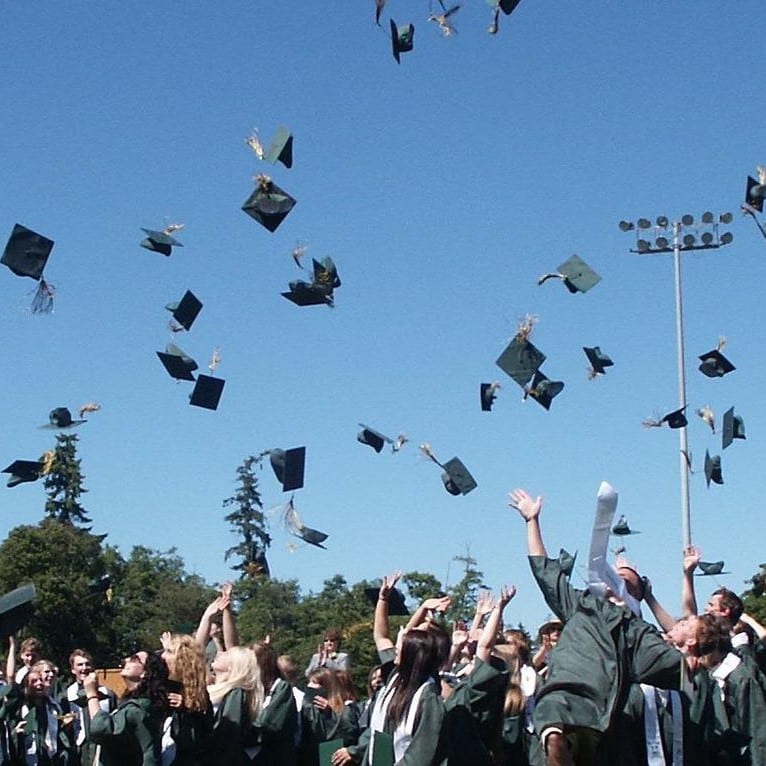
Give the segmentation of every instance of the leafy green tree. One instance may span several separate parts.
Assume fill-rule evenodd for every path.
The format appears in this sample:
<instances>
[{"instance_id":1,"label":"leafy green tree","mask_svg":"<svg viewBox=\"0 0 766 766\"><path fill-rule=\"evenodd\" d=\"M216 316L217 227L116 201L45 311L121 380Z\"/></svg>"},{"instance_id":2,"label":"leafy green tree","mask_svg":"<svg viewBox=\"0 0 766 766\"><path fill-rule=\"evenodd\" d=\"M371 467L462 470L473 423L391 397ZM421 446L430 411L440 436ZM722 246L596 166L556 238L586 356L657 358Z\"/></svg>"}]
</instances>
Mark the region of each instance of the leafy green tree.
<instances>
[{"instance_id":1,"label":"leafy green tree","mask_svg":"<svg viewBox=\"0 0 766 766\"><path fill-rule=\"evenodd\" d=\"M453 557L453 561L460 562L463 566L463 574L460 580L448 589L448 594L451 599L451 606L447 613L447 619L451 621L472 619L476 604L479 589L486 587L483 583L484 574L476 568L477 561L470 555L470 551L467 547L465 555Z\"/></svg>"},{"instance_id":2,"label":"leafy green tree","mask_svg":"<svg viewBox=\"0 0 766 766\"><path fill-rule=\"evenodd\" d=\"M436 597L438 594L443 593L443 588L439 580L432 573L424 573L413 571L407 573L402 576L402 582L406 587L409 595L414 601L418 605L428 598Z\"/></svg>"},{"instance_id":3,"label":"leafy green tree","mask_svg":"<svg viewBox=\"0 0 766 766\"><path fill-rule=\"evenodd\" d=\"M223 501L223 506L233 509L224 517L240 540L225 552L225 561L235 555L239 560L231 569L239 572L242 579L252 576L269 575L265 552L271 544L271 538L267 530L267 522L264 512L255 471L259 466L265 454L250 456L237 468L237 490L235 494Z\"/></svg>"},{"instance_id":4,"label":"leafy green tree","mask_svg":"<svg viewBox=\"0 0 766 766\"><path fill-rule=\"evenodd\" d=\"M66 524L86 524L91 522L80 502L80 496L88 491L83 487L84 476L81 471L81 462L77 457L77 444L78 438L76 434L58 433L56 437L57 443L53 453L50 470L45 476L44 485L48 498L45 504L45 513L50 517Z\"/></svg>"},{"instance_id":5,"label":"leafy green tree","mask_svg":"<svg viewBox=\"0 0 766 766\"><path fill-rule=\"evenodd\" d=\"M762 625L766 626L766 564L761 564L758 572L756 573L747 581L750 586L742 595L745 611Z\"/></svg>"}]
</instances>

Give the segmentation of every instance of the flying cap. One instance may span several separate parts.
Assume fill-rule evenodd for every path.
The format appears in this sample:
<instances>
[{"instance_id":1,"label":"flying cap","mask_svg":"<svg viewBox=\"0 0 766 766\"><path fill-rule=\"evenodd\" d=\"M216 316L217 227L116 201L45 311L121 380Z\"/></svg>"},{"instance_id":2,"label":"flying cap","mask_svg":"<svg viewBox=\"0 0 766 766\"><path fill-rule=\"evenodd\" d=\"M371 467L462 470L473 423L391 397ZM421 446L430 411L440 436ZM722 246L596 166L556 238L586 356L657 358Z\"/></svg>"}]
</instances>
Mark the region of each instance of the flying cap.
<instances>
[{"instance_id":1,"label":"flying cap","mask_svg":"<svg viewBox=\"0 0 766 766\"><path fill-rule=\"evenodd\" d=\"M496 382L492 383L480 383L480 402L482 411L491 411L494 402L496 398L496 391L501 387L499 383Z\"/></svg>"},{"instance_id":2,"label":"flying cap","mask_svg":"<svg viewBox=\"0 0 766 766\"><path fill-rule=\"evenodd\" d=\"M621 515L617 523L612 528L612 534L619 536L625 536L629 535L640 534L639 531L631 529L624 515Z\"/></svg>"},{"instance_id":3,"label":"flying cap","mask_svg":"<svg viewBox=\"0 0 766 766\"><path fill-rule=\"evenodd\" d=\"M757 181L753 177L748 175L746 187L746 191L745 200L746 204L759 212L763 212L764 197L762 192L766 191L766 188Z\"/></svg>"},{"instance_id":4,"label":"flying cap","mask_svg":"<svg viewBox=\"0 0 766 766\"><path fill-rule=\"evenodd\" d=\"M160 253L166 256L170 256L172 251L172 247L181 247L184 245L167 231L160 231L148 229L142 227L142 231L148 236L140 242L140 246L151 251ZM169 227L174 231L178 228Z\"/></svg>"},{"instance_id":5,"label":"flying cap","mask_svg":"<svg viewBox=\"0 0 766 766\"><path fill-rule=\"evenodd\" d=\"M292 154L293 142L293 136L289 129L284 127L279 127L269 147L264 156L264 160L274 165L278 160L288 169L292 167L293 158Z\"/></svg>"},{"instance_id":6,"label":"flying cap","mask_svg":"<svg viewBox=\"0 0 766 766\"><path fill-rule=\"evenodd\" d=\"M362 444L369 446L377 452L375 453L380 453L386 443L393 444L394 442L392 439L366 425L359 423L359 425L362 429L357 436L357 440Z\"/></svg>"},{"instance_id":7,"label":"flying cap","mask_svg":"<svg viewBox=\"0 0 766 766\"><path fill-rule=\"evenodd\" d=\"M27 460L16 460L1 472L11 474L7 484L8 487L14 487L22 483L36 481L42 474L44 463L42 460L35 461Z\"/></svg>"},{"instance_id":8,"label":"flying cap","mask_svg":"<svg viewBox=\"0 0 766 766\"><path fill-rule=\"evenodd\" d=\"M708 450L706 450L704 466L704 470L707 487L709 488L711 482L721 485L724 483L721 466L721 457L717 455L711 457Z\"/></svg>"},{"instance_id":9,"label":"flying cap","mask_svg":"<svg viewBox=\"0 0 766 766\"><path fill-rule=\"evenodd\" d=\"M400 53L409 52L413 50L414 42L414 24L409 24L398 27L392 18L390 22L391 38L393 55L397 62L400 63Z\"/></svg>"},{"instance_id":10,"label":"flying cap","mask_svg":"<svg viewBox=\"0 0 766 766\"><path fill-rule=\"evenodd\" d=\"M606 354L602 352L599 346L591 347L582 347L591 366L592 378L599 374L605 374L605 368L611 366L614 364L611 358Z\"/></svg>"},{"instance_id":11,"label":"flying cap","mask_svg":"<svg viewBox=\"0 0 766 766\"><path fill-rule=\"evenodd\" d=\"M402 593L396 588L391 588L388 594L388 612L389 616L408 616L409 612L405 604L405 599ZM376 605L379 597L379 588L372 587L365 588L364 592L367 599L374 605Z\"/></svg>"},{"instance_id":12,"label":"flying cap","mask_svg":"<svg viewBox=\"0 0 766 766\"><path fill-rule=\"evenodd\" d=\"M499 0L498 5L505 15L510 15L515 9L519 5L520 0Z\"/></svg>"},{"instance_id":13,"label":"flying cap","mask_svg":"<svg viewBox=\"0 0 766 766\"><path fill-rule=\"evenodd\" d=\"M225 384L225 380L207 375L200 374L197 379L193 390L190 396L190 405L213 410L217 409L222 393Z\"/></svg>"},{"instance_id":14,"label":"flying cap","mask_svg":"<svg viewBox=\"0 0 766 766\"><path fill-rule=\"evenodd\" d=\"M296 200L274 183L268 176L260 175L256 177L257 186L242 206L242 210L271 232L275 231L296 204Z\"/></svg>"},{"instance_id":15,"label":"flying cap","mask_svg":"<svg viewBox=\"0 0 766 766\"><path fill-rule=\"evenodd\" d=\"M325 549L327 547L321 544L328 538L328 534L319 531L303 525L294 534L305 541L305 542L320 548Z\"/></svg>"},{"instance_id":16,"label":"flying cap","mask_svg":"<svg viewBox=\"0 0 766 766\"><path fill-rule=\"evenodd\" d=\"M168 373L171 377L177 380L185 380L194 381L196 377L191 373L198 368L196 361L190 357L178 347L173 344L168 344L164 352L156 352L161 362Z\"/></svg>"},{"instance_id":17,"label":"flying cap","mask_svg":"<svg viewBox=\"0 0 766 766\"><path fill-rule=\"evenodd\" d=\"M5 265L16 275L29 277L35 280L40 280L54 244L53 240L47 238L17 223L14 227L7 243L0 262Z\"/></svg>"},{"instance_id":18,"label":"flying cap","mask_svg":"<svg viewBox=\"0 0 766 766\"><path fill-rule=\"evenodd\" d=\"M644 420L643 425L647 427L659 427L666 423L672 429L676 429L684 427L689 423L684 412L686 408L684 405L684 407L666 414L660 419L653 418Z\"/></svg>"},{"instance_id":19,"label":"flying cap","mask_svg":"<svg viewBox=\"0 0 766 766\"><path fill-rule=\"evenodd\" d=\"M77 420L73 420L70 410L65 407L57 407L50 411L49 416L49 423L41 427L48 428L65 429L78 426L86 422L84 419Z\"/></svg>"},{"instance_id":20,"label":"flying cap","mask_svg":"<svg viewBox=\"0 0 766 766\"><path fill-rule=\"evenodd\" d=\"M34 610L33 602L36 597L36 590L34 585L30 583L19 587L7 593L0 597L0 635L7 636L17 633L32 617Z\"/></svg>"},{"instance_id":21,"label":"flying cap","mask_svg":"<svg viewBox=\"0 0 766 766\"><path fill-rule=\"evenodd\" d=\"M453 495L465 495L477 487L477 483L466 467L459 458L454 457L442 465L443 471L442 476L442 480L446 490Z\"/></svg>"},{"instance_id":22,"label":"flying cap","mask_svg":"<svg viewBox=\"0 0 766 766\"><path fill-rule=\"evenodd\" d=\"M711 576L731 573L724 571L724 561L710 562L705 562L699 561L698 566L701 571L696 575L701 576Z\"/></svg>"},{"instance_id":23,"label":"flying cap","mask_svg":"<svg viewBox=\"0 0 766 766\"><path fill-rule=\"evenodd\" d=\"M722 449L726 448L731 444L734 439L746 439L745 432L744 422L741 416L734 414L734 407L732 407L724 413L723 420L722 443Z\"/></svg>"},{"instance_id":24,"label":"flying cap","mask_svg":"<svg viewBox=\"0 0 766 766\"><path fill-rule=\"evenodd\" d=\"M578 255L573 255L560 265L556 273L551 273L544 275L538 279L538 284L542 284L549 279L553 278L557 278L562 280L570 293L575 293L580 292L585 293L601 281L601 277L592 269Z\"/></svg>"},{"instance_id":25,"label":"flying cap","mask_svg":"<svg viewBox=\"0 0 766 766\"><path fill-rule=\"evenodd\" d=\"M170 311L174 319L186 330L190 330L193 323L203 307L203 305L195 295L191 291L187 290L180 301L165 305L166 310Z\"/></svg>"},{"instance_id":26,"label":"flying cap","mask_svg":"<svg viewBox=\"0 0 766 766\"><path fill-rule=\"evenodd\" d=\"M537 402L547 410L549 410L553 399L564 389L565 384L561 381L553 381L548 378L541 371L537 370L530 385L525 388L525 393L524 398L530 396Z\"/></svg>"},{"instance_id":27,"label":"flying cap","mask_svg":"<svg viewBox=\"0 0 766 766\"><path fill-rule=\"evenodd\" d=\"M497 365L519 385L523 388L533 376L547 357L526 338L521 338L517 335L511 341L496 361Z\"/></svg>"},{"instance_id":28,"label":"flying cap","mask_svg":"<svg viewBox=\"0 0 766 766\"><path fill-rule=\"evenodd\" d=\"M270 463L277 478L280 482L284 492L302 488L304 484L305 458L306 447L299 447L286 450L276 448L269 452Z\"/></svg>"},{"instance_id":29,"label":"flying cap","mask_svg":"<svg viewBox=\"0 0 766 766\"><path fill-rule=\"evenodd\" d=\"M719 349L714 349L698 357L701 361L699 369L702 373L711 378L722 377L726 374L735 370L735 366L721 353Z\"/></svg>"}]
</instances>

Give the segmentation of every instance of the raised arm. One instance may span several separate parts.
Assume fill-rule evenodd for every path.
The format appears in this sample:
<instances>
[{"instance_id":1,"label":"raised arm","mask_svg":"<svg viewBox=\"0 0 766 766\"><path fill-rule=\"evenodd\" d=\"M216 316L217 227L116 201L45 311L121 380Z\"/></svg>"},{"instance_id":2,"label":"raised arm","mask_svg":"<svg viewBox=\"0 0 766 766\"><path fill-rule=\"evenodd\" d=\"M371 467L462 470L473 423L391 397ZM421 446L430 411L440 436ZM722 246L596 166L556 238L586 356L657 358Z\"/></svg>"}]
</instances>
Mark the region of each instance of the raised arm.
<instances>
[{"instance_id":1,"label":"raised arm","mask_svg":"<svg viewBox=\"0 0 766 766\"><path fill-rule=\"evenodd\" d=\"M195 641L204 651L210 639L210 629L212 618L220 611L222 600L220 596L210 603L201 616L195 635Z\"/></svg>"},{"instance_id":2,"label":"raised arm","mask_svg":"<svg viewBox=\"0 0 766 766\"><path fill-rule=\"evenodd\" d=\"M227 649L235 646L239 646L239 637L234 617L231 606L231 599L233 591L233 584L230 582L225 582L221 589L221 600L219 607L222 613L222 627L224 646Z\"/></svg>"},{"instance_id":3,"label":"raised arm","mask_svg":"<svg viewBox=\"0 0 766 766\"><path fill-rule=\"evenodd\" d=\"M548 556L542 537L539 522L539 515L542 509L543 501L541 496L534 498L523 489L516 489L509 493L510 507L515 508L526 522L528 555L533 556Z\"/></svg>"},{"instance_id":4,"label":"raised arm","mask_svg":"<svg viewBox=\"0 0 766 766\"><path fill-rule=\"evenodd\" d=\"M739 620L752 628L759 640L766 638L766 628L762 625L750 615L744 612L743 612Z\"/></svg>"},{"instance_id":5,"label":"raised arm","mask_svg":"<svg viewBox=\"0 0 766 766\"><path fill-rule=\"evenodd\" d=\"M451 599L447 596L435 597L424 600L417 608L406 624L405 631L416 628L428 620L429 614L433 612L437 612L446 613L451 603Z\"/></svg>"},{"instance_id":6,"label":"raised arm","mask_svg":"<svg viewBox=\"0 0 766 766\"><path fill-rule=\"evenodd\" d=\"M373 633L376 649L380 652L394 647L394 643L390 640L388 613L388 600L390 592L394 587L400 578L402 573L399 570L390 576L384 576L380 588L374 616Z\"/></svg>"},{"instance_id":7,"label":"raised arm","mask_svg":"<svg viewBox=\"0 0 766 766\"><path fill-rule=\"evenodd\" d=\"M694 579L693 574L701 558L701 552L696 546L689 546L684 549L682 591L682 616L685 617L697 615L697 605L694 586Z\"/></svg>"},{"instance_id":8,"label":"raised arm","mask_svg":"<svg viewBox=\"0 0 766 766\"><path fill-rule=\"evenodd\" d=\"M10 634L8 637L9 647L6 662L5 675L7 684L11 684L14 680L16 671L16 639L14 634Z\"/></svg>"},{"instance_id":9,"label":"raised arm","mask_svg":"<svg viewBox=\"0 0 766 766\"><path fill-rule=\"evenodd\" d=\"M478 643L475 656L484 662L488 662L496 640L498 632L502 624L502 620L504 608L513 598L516 594L516 590L515 586L507 587L503 585L498 600L491 612Z\"/></svg>"},{"instance_id":10,"label":"raised arm","mask_svg":"<svg viewBox=\"0 0 766 766\"><path fill-rule=\"evenodd\" d=\"M646 579L644 582L645 586L644 591L644 602L650 610L661 629L666 633L674 626L677 621L658 601L654 595L652 585L650 580Z\"/></svg>"}]
</instances>

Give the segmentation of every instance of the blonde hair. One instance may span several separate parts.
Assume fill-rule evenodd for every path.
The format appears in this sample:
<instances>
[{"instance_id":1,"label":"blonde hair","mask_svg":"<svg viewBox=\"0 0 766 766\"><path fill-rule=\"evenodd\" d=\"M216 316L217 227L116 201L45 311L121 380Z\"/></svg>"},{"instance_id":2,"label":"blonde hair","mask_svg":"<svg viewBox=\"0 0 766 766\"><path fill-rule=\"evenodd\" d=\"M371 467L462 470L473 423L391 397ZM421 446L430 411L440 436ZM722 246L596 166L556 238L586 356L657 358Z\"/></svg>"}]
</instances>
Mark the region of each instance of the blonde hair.
<instances>
[{"instance_id":1,"label":"blonde hair","mask_svg":"<svg viewBox=\"0 0 766 766\"><path fill-rule=\"evenodd\" d=\"M263 707L265 694L260 667L253 651L246 647L235 646L227 649L226 653L230 660L230 668L227 679L208 687L208 692L212 702L219 702L231 691L236 688L242 689L245 693L245 697L252 717L256 717Z\"/></svg>"},{"instance_id":2,"label":"blonde hair","mask_svg":"<svg viewBox=\"0 0 766 766\"><path fill-rule=\"evenodd\" d=\"M206 687L206 668L204 651L191 636L182 634L173 634L168 649L173 658L172 665L173 669L169 676L172 680L181 682L183 686L182 694L184 707L190 711L205 712L207 708L208 698Z\"/></svg>"}]
</instances>

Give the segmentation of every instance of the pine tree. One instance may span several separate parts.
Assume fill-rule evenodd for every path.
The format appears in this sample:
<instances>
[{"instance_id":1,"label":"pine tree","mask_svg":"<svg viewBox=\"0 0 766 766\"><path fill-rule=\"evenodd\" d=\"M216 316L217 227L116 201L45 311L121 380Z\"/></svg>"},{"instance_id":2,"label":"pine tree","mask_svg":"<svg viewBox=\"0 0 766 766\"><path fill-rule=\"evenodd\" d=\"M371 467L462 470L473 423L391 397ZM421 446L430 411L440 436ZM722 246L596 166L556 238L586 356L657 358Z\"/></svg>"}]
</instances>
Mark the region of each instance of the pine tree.
<instances>
[{"instance_id":1,"label":"pine tree","mask_svg":"<svg viewBox=\"0 0 766 766\"><path fill-rule=\"evenodd\" d=\"M463 564L463 575L460 581L448 589L448 594L451 599L451 605L447 615L449 620L470 620L476 607L478 590L485 587L483 583L484 574L476 568L478 562L470 554L468 547L464 556L456 556L452 559Z\"/></svg>"},{"instance_id":2,"label":"pine tree","mask_svg":"<svg viewBox=\"0 0 766 766\"><path fill-rule=\"evenodd\" d=\"M256 456L249 456L237 469L238 488L235 494L223 501L223 507L233 507L232 511L224 518L231 526L232 530L239 538L239 542L225 552L225 561L234 556L239 557L239 562L230 568L240 572L242 579L259 575L270 575L265 554L271 543L271 538L267 530L267 520L264 513L260 494L258 490L258 481L255 471L261 462L263 455Z\"/></svg>"},{"instance_id":3,"label":"pine tree","mask_svg":"<svg viewBox=\"0 0 766 766\"><path fill-rule=\"evenodd\" d=\"M77 435L60 433L56 435L57 442L51 462L50 471L45 475L44 486L48 496L45 505L45 512L49 517L66 524L87 524L91 522L80 502L80 496L88 491L83 487L84 476L81 471L81 462L77 457Z\"/></svg>"}]
</instances>

